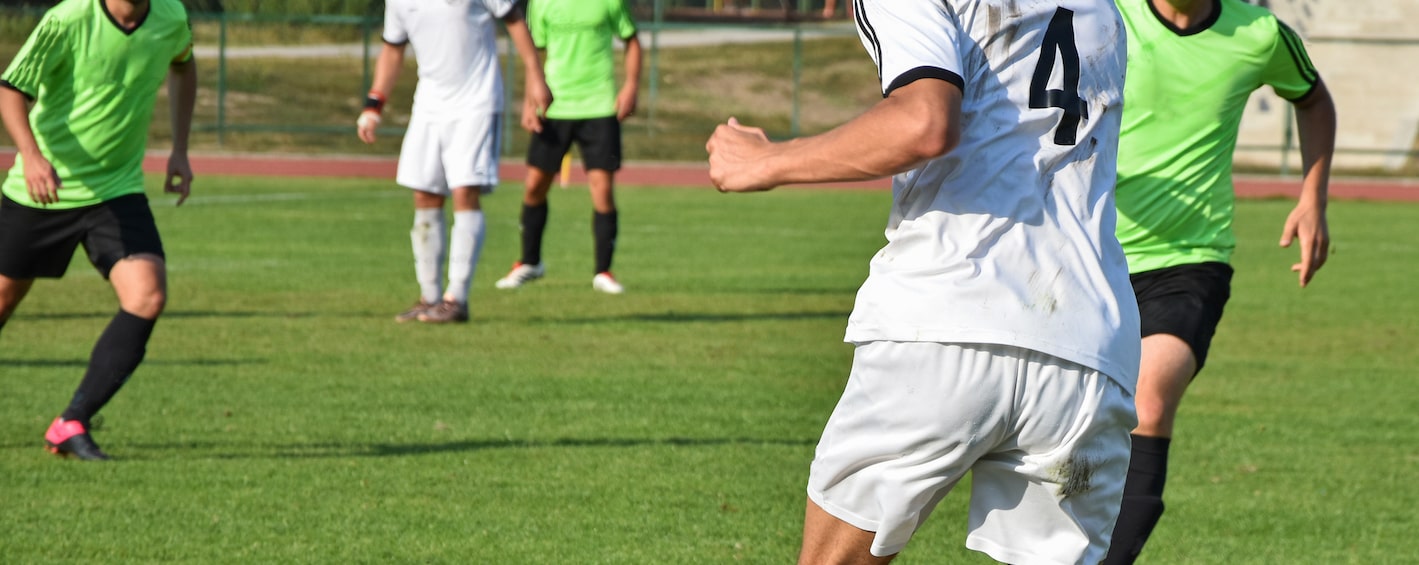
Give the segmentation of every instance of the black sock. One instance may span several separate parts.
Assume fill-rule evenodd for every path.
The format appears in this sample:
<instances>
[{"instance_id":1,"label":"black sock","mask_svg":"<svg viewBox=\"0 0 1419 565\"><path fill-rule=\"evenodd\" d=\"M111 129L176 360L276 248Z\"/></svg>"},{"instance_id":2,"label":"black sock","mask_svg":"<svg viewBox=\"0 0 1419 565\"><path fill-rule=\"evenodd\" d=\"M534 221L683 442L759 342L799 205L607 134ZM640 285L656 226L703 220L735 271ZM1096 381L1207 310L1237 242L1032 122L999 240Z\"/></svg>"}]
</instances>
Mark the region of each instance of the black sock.
<instances>
[{"instance_id":1,"label":"black sock","mask_svg":"<svg viewBox=\"0 0 1419 565\"><path fill-rule=\"evenodd\" d=\"M521 212L520 224L522 248L521 263L527 265L541 265L541 252L543 235L547 221L549 209L548 203L544 202L540 205L530 206L524 203Z\"/></svg>"},{"instance_id":2,"label":"black sock","mask_svg":"<svg viewBox=\"0 0 1419 565\"><path fill-rule=\"evenodd\" d=\"M618 229L618 212L614 210L608 213L593 212L593 229L595 244L596 266L596 273L608 272L610 270L615 247Z\"/></svg>"},{"instance_id":3,"label":"black sock","mask_svg":"<svg viewBox=\"0 0 1419 565\"><path fill-rule=\"evenodd\" d=\"M120 310L101 335L94 346L86 373L68 406L61 416L64 420L77 420L85 423L109 401L129 378L144 357L147 343L155 325L155 320L148 320Z\"/></svg>"},{"instance_id":4,"label":"black sock","mask_svg":"<svg viewBox=\"0 0 1419 565\"><path fill-rule=\"evenodd\" d=\"M1164 504L1162 498L1165 481L1170 438L1132 435L1132 451L1121 508L1113 533L1110 550L1103 565L1124 565L1133 563L1139 554L1164 511Z\"/></svg>"}]
</instances>

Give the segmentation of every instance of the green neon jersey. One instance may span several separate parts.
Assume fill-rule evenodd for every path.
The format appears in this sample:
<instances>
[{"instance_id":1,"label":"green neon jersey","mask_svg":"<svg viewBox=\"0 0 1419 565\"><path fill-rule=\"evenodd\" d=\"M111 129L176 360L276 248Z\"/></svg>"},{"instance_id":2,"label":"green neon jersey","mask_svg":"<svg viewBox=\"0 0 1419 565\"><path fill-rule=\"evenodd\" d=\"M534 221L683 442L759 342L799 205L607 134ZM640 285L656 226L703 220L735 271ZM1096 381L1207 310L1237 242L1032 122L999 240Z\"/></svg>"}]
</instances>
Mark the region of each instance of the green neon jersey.
<instances>
[{"instance_id":1,"label":"green neon jersey","mask_svg":"<svg viewBox=\"0 0 1419 565\"><path fill-rule=\"evenodd\" d=\"M545 71L547 83L554 96L546 117L558 119L587 119L616 115L616 94L614 38L627 40L636 34L637 29L622 0L530 0L527 19L535 46L546 50Z\"/></svg>"},{"instance_id":2,"label":"green neon jersey","mask_svg":"<svg viewBox=\"0 0 1419 565\"><path fill-rule=\"evenodd\" d=\"M1116 0L1128 31L1128 59L1118 165L1117 205L1119 212L1117 235L1124 246L1131 273L1209 261L1228 262L1236 242L1231 228L1234 212L1232 160L1242 115L1251 92L1267 84L1281 97L1294 101L1306 97L1320 81L1297 35L1263 8L1232 0L1214 0L1213 16L1192 29L1179 30L1159 17L1149 0Z\"/></svg>"},{"instance_id":3,"label":"green neon jersey","mask_svg":"<svg viewBox=\"0 0 1419 565\"><path fill-rule=\"evenodd\" d=\"M177 0L151 0L149 13L134 30L121 30L101 0L64 0L46 13L2 76L5 86L21 92L34 102L28 118L40 150L51 163L60 179L59 202L46 208L63 209L92 205L124 195L143 192L142 163L158 89L163 85L171 64L191 57L192 38L185 7ZM18 157L2 187L5 195L18 203L39 207L27 194L22 157Z\"/></svg>"}]
</instances>

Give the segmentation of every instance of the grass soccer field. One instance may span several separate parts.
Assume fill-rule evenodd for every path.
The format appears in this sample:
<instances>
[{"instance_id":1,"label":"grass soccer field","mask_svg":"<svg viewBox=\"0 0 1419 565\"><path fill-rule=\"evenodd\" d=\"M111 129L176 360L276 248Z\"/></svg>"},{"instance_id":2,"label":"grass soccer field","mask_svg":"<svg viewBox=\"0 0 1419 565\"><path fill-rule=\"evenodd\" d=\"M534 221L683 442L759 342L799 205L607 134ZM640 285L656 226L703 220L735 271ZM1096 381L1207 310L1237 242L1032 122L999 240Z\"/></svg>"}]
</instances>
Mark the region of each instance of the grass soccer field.
<instances>
[{"instance_id":1,"label":"grass soccer field","mask_svg":"<svg viewBox=\"0 0 1419 565\"><path fill-rule=\"evenodd\" d=\"M473 323L447 327L395 324L391 317L413 301L407 193L386 181L203 177L184 207L153 197L170 256L171 300L138 373L105 411L96 438L117 460L107 465L59 461L41 449L41 435L76 386L94 339L117 307L109 290L86 264L76 262L65 279L40 282L0 336L0 563L788 563L797 555L807 468L819 433L844 383L852 349L840 341L853 296L878 245L890 197L885 192L788 190L756 195L721 195L710 189L625 188L618 192L622 223L616 271L629 290L620 297L592 293L590 210L584 190L555 190L545 251L548 277L516 292L492 289L516 255L518 188L508 185L484 201L490 228L472 297ZM1411 296L1419 275L1418 204L1335 202L1331 218L1338 251L1310 289L1299 290L1288 268L1296 253L1275 248L1288 202L1247 201L1240 204L1236 286L1209 363L1183 408L1167 497L1170 509L1144 556L1147 563L1406 563L1419 554L1414 507L1419 504L1419 429L1413 407L1419 308ZM965 489L946 500L898 563L990 563L963 548Z\"/></svg>"}]
</instances>

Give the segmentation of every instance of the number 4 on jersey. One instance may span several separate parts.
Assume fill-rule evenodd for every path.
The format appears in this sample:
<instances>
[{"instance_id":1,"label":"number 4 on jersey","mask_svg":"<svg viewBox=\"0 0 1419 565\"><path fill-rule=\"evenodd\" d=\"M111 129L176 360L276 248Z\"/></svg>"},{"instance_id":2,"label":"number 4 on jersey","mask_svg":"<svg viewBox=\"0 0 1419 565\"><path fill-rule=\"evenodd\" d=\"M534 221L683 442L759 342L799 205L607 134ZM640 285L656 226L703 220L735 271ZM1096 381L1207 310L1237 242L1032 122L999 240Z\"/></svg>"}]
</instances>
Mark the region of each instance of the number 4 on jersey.
<instances>
[{"instance_id":1,"label":"number 4 on jersey","mask_svg":"<svg viewBox=\"0 0 1419 565\"><path fill-rule=\"evenodd\" d=\"M1079 95L1078 88L1080 77L1080 59L1076 45L1073 24L1073 11L1059 7L1050 22L1043 39L1040 56L1031 81L1029 99L1029 108L1060 108L1064 112L1056 129L1054 141L1057 145L1074 145L1081 119L1088 119L1087 104ZM1056 53L1059 55L1063 74L1063 89L1048 89L1049 81L1054 70Z\"/></svg>"}]
</instances>

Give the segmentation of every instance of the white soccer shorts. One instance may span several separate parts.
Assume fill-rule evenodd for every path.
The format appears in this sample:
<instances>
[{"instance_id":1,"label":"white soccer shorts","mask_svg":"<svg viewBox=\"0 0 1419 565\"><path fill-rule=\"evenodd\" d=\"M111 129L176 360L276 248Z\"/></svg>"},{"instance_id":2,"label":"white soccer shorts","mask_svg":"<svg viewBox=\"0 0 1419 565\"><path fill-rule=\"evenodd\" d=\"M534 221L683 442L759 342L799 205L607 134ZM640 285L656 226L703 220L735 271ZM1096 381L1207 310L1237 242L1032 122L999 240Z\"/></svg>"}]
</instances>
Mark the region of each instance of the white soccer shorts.
<instances>
[{"instance_id":1,"label":"white soccer shorts","mask_svg":"<svg viewBox=\"0 0 1419 565\"><path fill-rule=\"evenodd\" d=\"M1032 350L1003 345L879 341L858 344L847 386L823 433L809 474L808 497L822 509L855 527L876 533L871 550L877 557L898 553L945 495L970 471L972 480L967 547L1014 564L1099 562L1105 555L1121 500L1130 453L1130 435L1137 422L1132 396L1103 373Z\"/></svg>"},{"instance_id":2,"label":"white soccer shorts","mask_svg":"<svg viewBox=\"0 0 1419 565\"><path fill-rule=\"evenodd\" d=\"M501 136L501 113L482 114L470 113L467 117L448 122L415 121L410 123L405 134L398 163L396 181L399 185L436 194L448 195L451 187L482 187L482 193L490 193L499 181L498 171Z\"/></svg>"}]
</instances>

